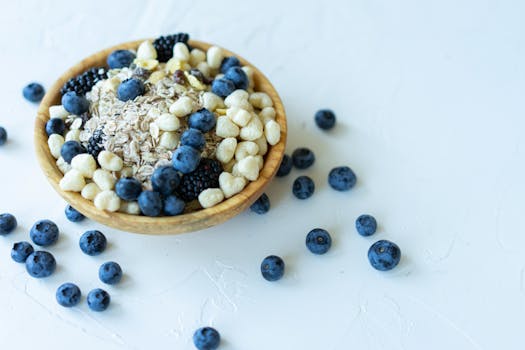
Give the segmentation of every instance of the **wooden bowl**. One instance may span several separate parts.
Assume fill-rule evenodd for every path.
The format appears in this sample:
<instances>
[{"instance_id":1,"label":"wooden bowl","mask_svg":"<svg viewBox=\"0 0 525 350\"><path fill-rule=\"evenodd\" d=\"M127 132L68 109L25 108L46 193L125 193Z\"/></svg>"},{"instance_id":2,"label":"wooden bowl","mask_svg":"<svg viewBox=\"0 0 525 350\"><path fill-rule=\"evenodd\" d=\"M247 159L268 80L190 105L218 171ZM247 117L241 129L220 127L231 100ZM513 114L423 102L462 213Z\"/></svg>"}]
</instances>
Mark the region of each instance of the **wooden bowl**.
<instances>
[{"instance_id":1,"label":"wooden bowl","mask_svg":"<svg viewBox=\"0 0 525 350\"><path fill-rule=\"evenodd\" d=\"M92 67L106 65L106 58L113 51L119 49L136 49L142 40L120 44L101 51L86 58L68 70L53 84L44 97L39 108L35 124L34 138L36 154L41 167L48 180L56 191L70 204L76 209L89 218L111 227L125 231L147 234L172 234L195 231L219 224L247 209L264 191L278 169L284 153L287 133L286 117L282 102L278 94L268 79L256 68L240 56L224 49L225 55L234 55L239 58L242 64L250 66L254 69L254 76L255 90L265 92L272 98L276 112L276 121L281 125L281 138L279 143L270 147L268 152L265 156L264 166L257 181L249 183L243 191L211 208L177 216L167 217L152 217L132 215L116 212L112 213L100 210L95 207L93 202L83 198L79 193L63 191L59 186L59 182L63 175L56 165L56 161L51 154L47 144L47 135L45 131L45 125L49 118L48 107L61 103L60 89L66 81ZM189 44L193 47L199 48L205 51L212 45L204 42L191 40Z\"/></svg>"}]
</instances>

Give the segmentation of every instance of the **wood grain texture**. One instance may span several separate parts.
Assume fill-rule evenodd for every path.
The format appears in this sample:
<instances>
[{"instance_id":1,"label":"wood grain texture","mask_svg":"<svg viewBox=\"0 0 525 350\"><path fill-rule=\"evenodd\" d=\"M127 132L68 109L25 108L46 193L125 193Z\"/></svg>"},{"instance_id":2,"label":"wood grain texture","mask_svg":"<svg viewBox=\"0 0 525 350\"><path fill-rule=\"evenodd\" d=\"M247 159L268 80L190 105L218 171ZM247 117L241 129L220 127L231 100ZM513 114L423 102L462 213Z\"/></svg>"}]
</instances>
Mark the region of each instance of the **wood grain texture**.
<instances>
[{"instance_id":1,"label":"wood grain texture","mask_svg":"<svg viewBox=\"0 0 525 350\"><path fill-rule=\"evenodd\" d=\"M47 143L47 135L45 131L45 125L49 118L49 107L60 103L61 96L59 90L66 81L92 67L106 65L106 58L113 51L119 49L136 49L143 40L124 43L106 49L86 58L68 70L53 84L44 97L39 107L35 124L34 137L35 149L39 163L46 177L56 191L71 205L87 217L108 226L125 231L146 234L174 234L199 230L219 224L233 217L246 209L263 193L277 171L285 151L287 128L285 112L281 99L269 80L256 68L240 56L224 49L225 55L234 55L239 58L243 65L251 66L254 70L254 76L255 90L265 92L272 98L276 112L276 120L281 126L281 138L279 143L270 147L265 157L264 166L257 181L249 183L243 191L213 207L188 214L170 217L160 217L156 218L118 213L111 213L97 209L92 202L83 198L79 193L62 191L59 186L59 182L63 175L56 165L56 161L50 153ZM206 50L213 45L203 42L190 40L189 44L194 47Z\"/></svg>"}]
</instances>

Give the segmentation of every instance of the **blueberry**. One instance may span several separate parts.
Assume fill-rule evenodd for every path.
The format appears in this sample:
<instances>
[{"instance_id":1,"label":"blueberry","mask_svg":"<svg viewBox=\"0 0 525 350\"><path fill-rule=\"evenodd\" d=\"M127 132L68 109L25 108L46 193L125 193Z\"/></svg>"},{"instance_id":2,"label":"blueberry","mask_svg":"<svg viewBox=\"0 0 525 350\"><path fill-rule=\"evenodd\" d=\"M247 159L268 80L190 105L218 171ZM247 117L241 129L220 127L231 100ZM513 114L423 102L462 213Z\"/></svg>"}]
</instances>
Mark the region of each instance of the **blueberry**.
<instances>
[{"instance_id":1,"label":"blueberry","mask_svg":"<svg viewBox=\"0 0 525 350\"><path fill-rule=\"evenodd\" d=\"M71 307L76 305L80 302L81 296L81 292L78 286L72 283L64 283L57 288L56 295L56 299L59 305L66 307Z\"/></svg>"},{"instance_id":2,"label":"blueberry","mask_svg":"<svg viewBox=\"0 0 525 350\"><path fill-rule=\"evenodd\" d=\"M180 140L180 144L192 147L200 151L204 148L205 144L206 143L205 138L201 131L197 129L190 128L183 132Z\"/></svg>"},{"instance_id":3,"label":"blueberry","mask_svg":"<svg viewBox=\"0 0 525 350\"><path fill-rule=\"evenodd\" d=\"M92 290L88 293L87 298L88 307L93 311L99 312L106 310L110 303L111 298L109 294L104 290L98 288Z\"/></svg>"},{"instance_id":4,"label":"blueberry","mask_svg":"<svg viewBox=\"0 0 525 350\"><path fill-rule=\"evenodd\" d=\"M290 156L286 154L284 154L280 165L278 170L276 174L277 177L283 177L288 175L291 171L293 164L292 160Z\"/></svg>"},{"instance_id":5,"label":"blueberry","mask_svg":"<svg viewBox=\"0 0 525 350\"><path fill-rule=\"evenodd\" d=\"M44 251L35 251L27 257L25 263L27 272L33 277L38 278L42 278L50 276L54 272L56 268L56 261L52 254L48 252Z\"/></svg>"},{"instance_id":6,"label":"blueberry","mask_svg":"<svg viewBox=\"0 0 525 350\"><path fill-rule=\"evenodd\" d=\"M295 167L299 169L305 169L311 166L315 161L315 156L313 152L309 149L307 148L297 148L292 154L292 160Z\"/></svg>"},{"instance_id":7,"label":"blueberry","mask_svg":"<svg viewBox=\"0 0 525 350\"><path fill-rule=\"evenodd\" d=\"M219 332L215 329L211 327L204 327L197 329L194 333L193 338L193 342L195 346L198 350L214 350L218 348L220 344L220 340L221 340Z\"/></svg>"},{"instance_id":8,"label":"blueberry","mask_svg":"<svg viewBox=\"0 0 525 350\"><path fill-rule=\"evenodd\" d=\"M226 72L224 76L224 78L230 80L234 84L236 89L245 89L248 87L249 83L248 77L241 67L230 67Z\"/></svg>"},{"instance_id":9,"label":"blueberry","mask_svg":"<svg viewBox=\"0 0 525 350\"><path fill-rule=\"evenodd\" d=\"M0 235L6 235L12 232L17 226L17 221L15 217L11 214L7 213L2 213L4 214L0 214Z\"/></svg>"},{"instance_id":10,"label":"blueberry","mask_svg":"<svg viewBox=\"0 0 525 350\"><path fill-rule=\"evenodd\" d=\"M369 261L373 268L380 271L387 271L392 269L397 266L401 258L401 252L399 247L394 243L387 240L381 240L374 243L369 249L368 253L368 257Z\"/></svg>"},{"instance_id":11,"label":"blueberry","mask_svg":"<svg viewBox=\"0 0 525 350\"><path fill-rule=\"evenodd\" d=\"M0 146L6 143L7 139L7 132L4 127L0 127Z\"/></svg>"},{"instance_id":12,"label":"blueberry","mask_svg":"<svg viewBox=\"0 0 525 350\"><path fill-rule=\"evenodd\" d=\"M315 228L308 233L306 237L306 246L312 253L317 254L324 254L330 249L332 241L330 234L326 230L319 228Z\"/></svg>"},{"instance_id":13,"label":"blueberry","mask_svg":"<svg viewBox=\"0 0 525 350\"><path fill-rule=\"evenodd\" d=\"M142 81L136 78L129 78L131 79L124 80L119 86L117 90L118 99L122 101L134 100L138 96L143 95L145 91L144 85Z\"/></svg>"},{"instance_id":14,"label":"blueberry","mask_svg":"<svg viewBox=\"0 0 525 350\"><path fill-rule=\"evenodd\" d=\"M25 262L28 256L34 252L34 248L33 247L29 242L23 241L22 242L18 242L13 245L11 252L11 258L16 262L21 263Z\"/></svg>"},{"instance_id":15,"label":"blueberry","mask_svg":"<svg viewBox=\"0 0 525 350\"><path fill-rule=\"evenodd\" d=\"M362 236L369 236L375 233L377 228L377 224L376 220L373 216L366 214L364 214L359 216L356 220L355 225L358 233Z\"/></svg>"},{"instance_id":16,"label":"blueberry","mask_svg":"<svg viewBox=\"0 0 525 350\"><path fill-rule=\"evenodd\" d=\"M334 112L330 110L326 109L322 109L322 110L317 111L314 118L316 123L318 127L324 130L328 130L334 127L336 120L336 118Z\"/></svg>"},{"instance_id":17,"label":"blueberry","mask_svg":"<svg viewBox=\"0 0 525 350\"><path fill-rule=\"evenodd\" d=\"M122 270L119 264L115 262L111 261L105 263L100 266L99 271L99 278L103 283L112 285L120 282L123 274Z\"/></svg>"},{"instance_id":18,"label":"blueberry","mask_svg":"<svg viewBox=\"0 0 525 350\"><path fill-rule=\"evenodd\" d=\"M65 162L70 163L71 163L71 161L75 156L79 154L86 153L86 150L81 146L79 142L72 140L70 140L65 142L62 146L61 151L61 155Z\"/></svg>"},{"instance_id":19,"label":"blueberry","mask_svg":"<svg viewBox=\"0 0 525 350\"><path fill-rule=\"evenodd\" d=\"M293 184L292 191L296 198L303 200L308 198L312 196L315 190L315 185L313 181L310 177L306 176L300 176L295 180Z\"/></svg>"},{"instance_id":20,"label":"blueberry","mask_svg":"<svg viewBox=\"0 0 525 350\"><path fill-rule=\"evenodd\" d=\"M220 68L221 73L225 74L229 68L233 67L237 67L241 66L241 64L238 58L234 56L228 56L230 57L226 57L222 60Z\"/></svg>"},{"instance_id":21,"label":"blueberry","mask_svg":"<svg viewBox=\"0 0 525 350\"><path fill-rule=\"evenodd\" d=\"M330 186L334 189L338 191L346 191L352 188L356 183L356 176L354 172L350 168L346 166L341 166L339 167L333 168L330 172L328 176L328 181Z\"/></svg>"},{"instance_id":22,"label":"blueberry","mask_svg":"<svg viewBox=\"0 0 525 350\"><path fill-rule=\"evenodd\" d=\"M261 271L262 275L266 280L271 281L276 281L282 278L284 274L285 264L283 260L279 256L270 255L263 260L261 264Z\"/></svg>"},{"instance_id":23,"label":"blueberry","mask_svg":"<svg viewBox=\"0 0 525 350\"><path fill-rule=\"evenodd\" d=\"M58 240L59 232L58 226L50 220L38 220L32 227L30 231L30 237L33 242L37 245L42 246L48 246L54 244Z\"/></svg>"},{"instance_id":24,"label":"blueberry","mask_svg":"<svg viewBox=\"0 0 525 350\"><path fill-rule=\"evenodd\" d=\"M87 231L80 237L79 242L80 249L86 254L91 256L95 256L101 254L106 248L107 244L107 240L103 233L97 230L91 230Z\"/></svg>"},{"instance_id":25,"label":"blueberry","mask_svg":"<svg viewBox=\"0 0 525 350\"><path fill-rule=\"evenodd\" d=\"M65 130L65 124L63 120L59 118L51 118L51 119L47 121L45 129L48 136L55 134L63 135L63 134Z\"/></svg>"},{"instance_id":26,"label":"blueberry","mask_svg":"<svg viewBox=\"0 0 525 350\"><path fill-rule=\"evenodd\" d=\"M134 178L126 177L127 178L122 178L118 180L115 186L115 191L118 196L122 199L128 201L133 201L137 199L142 191L142 185L140 181Z\"/></svg>"},{"instance_id":27,"label":"blueberry","mask_svg":"<svg viewBox=\"0 0 525 350\"><path fill-rule=\"evenodd\" d=\"M207 109L203 108L191 114L188 120L189 127L192 128L197 129L204 133L208 132L214 128L216 124L216 120L214 114Z\"/></svg>"},{"instance_id":28,"label":"blueberry","mask_svg":"<svg viewBox=\"0 0 525 350\"><path fill-rule=\"evenodd\" d=\"M160 167L155 170L151 177L151 183L154 191L158 192L164 196L170 196L179 185L181 179L179 173L171 166L163 166L165 167Z\"/></svg>"},{"instance_id":29,"label":"blueberry","mask_svg":"<svg viewBox=\"0 0 525 350\"><path fill-rule=\"evenodd\" d=\"M192 147L188 146L179 146L175 151L172 156L172 163L174 168L184 174L187 174L193 171L198 167L200 160L200 153Z\"/></svg>"},{"instance_id":30,"label":"blueberry","mask_svg":"<svg viewBox=\"0 0 525 350\"><path fill-rule=\"evenodd\" d=\"M89 110L89 101L85 97L81 95L77 95L77 93L73 91L69 91L63 95L61 100L62 104L66 111L72 114L77 115L81 115Z\"/></svg>"},{"instance_id":31,"label":"blueberry","mask_svg":"<svg viewBox=\"0 0 525 350\"><path fill-rule=\"evenodd\" d=\"M223 78L218 78L220 79L214 79L212 83L212 92L217 95L224 98L225 97L231 94L235 89L235 84L231 81L227 79Z\"/></svg>"},{"instance_id":32,"label":"blueberry","mask_svg":"<svg viewBox=\"0 0 525 350\"><path fill-rule=\"evenodd\" d=\"M70 205L67 205L64 212L67 219L72 222L79 222L85 219L85 216Z\"/></svg>"},{"instance_id":33,"label":"blueberry","mask_svg":"<svg viewBox=\"0 0 525 350\"><path fill-rule=\"evenodd\" d=\"M116 69L120 68L129 67L134 60L136 56L134 53L128 50L118 50L114 51L108 56L107 61L107 65L108 65L110 69Z\"/></svg>"},{"instance_id":34,"label":"blueberry","mask_svg":"<svg viewBox=\"0 0 525 350\"><path fill-rule=\"evenodd\" d=\"M23 97L27 100L31 102L40 102L45 94L45 91L42 85L38 83L34 82L33 82L24 87L22 93L23 91Z\"/></svg>"},{"instance_id":35,"label":"blueberry","mask_svg":"<svg viewBox=\"0 0 525 350\"><path fill-rule=\"evenodd\" d=\"M162 212L163 206L162 200L160 195L158 192L150 191L143 191L138 198L138 204L142 213L147 216L154 217L160 216Z\"/></svg>"},{"instance_id":36,"label":"blueberry","mask_svg":"<svg viewBox=\"0 0 525 350\"><path fill-rule=\"evenodd\" d=\"M178 215L183 213L185 208L185 202L181 199L178 197L174 195L169 195L171 196L166 197L164 203L164 213L169 216L173 216Z\"/></svg>"},{"instance_id":37,"label":"blueberry","mask_svg":"<svg viewBox=\"0 0 525 350\"><path fill-rule=\"evenodd\" d=\"M270 209L270 202L269 197L265 194L267 193L263 193L250 207L251 211L252 211L258 214L263 214L267 213Z\"/></svg>"}]
</instances>

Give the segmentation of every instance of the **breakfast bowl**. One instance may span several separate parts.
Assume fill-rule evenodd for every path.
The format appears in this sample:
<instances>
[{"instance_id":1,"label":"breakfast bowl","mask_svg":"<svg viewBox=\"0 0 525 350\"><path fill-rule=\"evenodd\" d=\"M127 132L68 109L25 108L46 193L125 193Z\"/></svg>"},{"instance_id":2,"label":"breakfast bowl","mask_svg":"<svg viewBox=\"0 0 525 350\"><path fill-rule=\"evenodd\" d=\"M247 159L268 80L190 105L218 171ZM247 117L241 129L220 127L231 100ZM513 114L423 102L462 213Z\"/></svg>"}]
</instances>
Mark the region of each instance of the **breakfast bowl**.
<instances>
[{"instance_id":1,"label":"breakfast bowl","mask_svg":"<svg viewBox=\"0 0 525 350\"><path fill-rule=\"evenodd\" d=\"M53 154L48 138L49 132L46 127L50 118L50 107L60 105L64 84L92 68L105 66L109 55L117 50L140 50L140 46L148 41L141 40L124 43L101 51L86 58L68 70L53 84L44 97L39 107L35 124L34 137L35 149L40 166L51 185L72 207L87 217L104 225L124 231L146 234L175 234L199 230L219 224L235 216L249 207L260 197L277 172L284 154L287 132L286 118L284 108L277 92L268 79L256 68L243 58L225 49L220 49L224 57L235 56L243 67L249 67L251 74L251 92L264 93L272 99L273 107L272 123L280 132L280 137L267 146L267 151L260 155L261 163L258 177L248 181L242 190L209 207L197 207L174 216L156 216L136 215L114 209L110 211L101 209L95 205L96 201L87 199L80 190L75 191L65 190L61 182L67 173L60 168L56 150ZM187 43L188 47L206 52L214 46L208 43L189 39ZM118 181L118 172L113 172L114 180ZM219 113L226 113L226 108L218 108ZM216 117L218 112L213 112ZM92 181L86 178L86 182Z\"/></svg>"}]
</instances>

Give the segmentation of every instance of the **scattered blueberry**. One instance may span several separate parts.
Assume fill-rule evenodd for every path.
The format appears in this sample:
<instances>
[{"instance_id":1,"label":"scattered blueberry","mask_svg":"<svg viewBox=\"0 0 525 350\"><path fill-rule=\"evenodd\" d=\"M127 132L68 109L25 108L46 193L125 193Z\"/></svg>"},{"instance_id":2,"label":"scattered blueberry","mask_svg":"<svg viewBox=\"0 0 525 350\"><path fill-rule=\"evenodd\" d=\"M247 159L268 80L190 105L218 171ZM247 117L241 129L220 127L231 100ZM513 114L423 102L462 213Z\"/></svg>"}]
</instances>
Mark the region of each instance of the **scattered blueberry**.
<instances>
[{"instance_id":1,"label":"scattered blueberry","mask_svg":"<svg viewBox=\"0 0 525 350\"><path fill-rule=\"evenodd\" d=\"M233 67L237 67L241 66L241 64L238 58L234 56L228 56L230 57L225 57L222 61L220 68L221 73L225 74L228 70L229 68Z\"/></svg>"},{"instance_id":2,"label":"scattered blueberry","mask_svg":"<svg viewBox=\"0 0 525 350\"><path fill-rule=\"evenodd\" d=\"M330 249L332 241L330 234L326 230L319 228L315 228L308 233L306 237L306 246L312 253L317 254L324 254Z\"/></svg>"},{"instance_id":3,"label":"scattered blueberry","mask_svg":"<svg viewBox=\"0 0 525 350\"><path fill-rule=\"evenodd\" d=\"M107 244L107 240L103 233L97 230L91 230L87 231L80 237L79 242L80 249L86 254L91 256L95 256L101 254L106 248Z\"/></svg>"},{"instance_id":4,"label":"scattered blueberry","mask_svg":"<svg viewBox=\"0 0 525 350\"><path fill-rule=\"evenodd\" d=\"M90 291L87 297L88 306L92 311L96 311L98 312L106 310L110 303L111 298L109 294L104 290L98 288Z\"/></svg>"},{"instance_id":5,"label":"scattered blueberry","mask_svg":"<svg viewBox=\"0 0 525 350\"><path fill-rule=\"evenodd\" d=\"M329 185L334 189L338 191L346 191L352 188L356 183L356 176L354 172L350 168L346 166L341 166L332 169L329 174L328 179Z\"/></svg>"},{"instance_id":6,"label":"scattered blueberry","mask_svg":"<svg viewBox=\"0 0 525 350\"><path fill-rule=\"evenodd\" d=\"M85 219L85 216L70 205L68 204L65 209L65 215L68 220L72 222L79 222Z\"/></svg>"},{"instance_id":7,"label":"scattered blueberry","mask_svg":"<svg viewBox=\"0 0 525 350\"><path fill-rule=\"evenodd\" d=\"M38 220L32 227L30 231L30 237L33 242L37 245L42 246L48 246L54 244L58 240L59 232L58 226L54 222L50 220Z\"/></svg>"},{"instance_id":8,"label":"scattered blueberry","mask_svg":"<svg viewBox=\"0 0 525 350\"><path fill-rule=\"evenodd\" d=\"M154 217L160 216L162 212L163 207L162 198L158 192L150 191L146 190L141 193L138 198L138 204L142 213L147 216Z\"/></svg>"},{"instance_id":9,"label":"scattered blueberry","mask_svg":"<svg viewBox=\"0 0 525 350\"><path fill-rule=\"evenodd\" d=\"M318 127L324 130L328 130L334 127L336 120L336 118L334 112L330 110L326 109L322 109L322 110L317 111L314 118L316 123Z\"/></svg>"},{"instance_id":10,"label":"scattered blueberry","mask_svg":"<svg viewBox=\"0 0 525 350\"><path fill-rule=\"evenodd\" d=\"M283 260L279 256L270 255L263 260L261 264L261 271L262 275L266 280L271 281L276 281L282 278L284 274L285 264Z\"/></svg>"},{"instance_id":11,"label":"scattered blueberry","mask_svg":"<svg viewBox=\"0 0 525 350\"><path fill-rule=\"evenodd\" d=\"M180 139L180 144L192 147L200 151L204 148L205 144L206 143L205 138L201 131L197 129L190 128L183 132Z\"/></svg>"},{"instance_id":12,"label":"scattered blueberry","mask_svg":"<svg viewBox=\"0 0 525 350\"><path fill-rule=\"evenodd\" d=\"M185 202L181 199L175 195L171 195L167 197L166 197L164 201L164 213L169 216L173 216L178 215L183 213L185 208Z\"/></svg>"},{"instance_id":13,"label":"scattered blueberry","mask_svg":"<svg viewBox=\"0 0 525 350\"><path fill-rule=\"evenodd\" d=\"M192 147L188 146L179 146L175 151L172 156L172 163L174 168L184 174L187 174L193 171L198 167L200 160L200 152Z\"/></svg>"},{"instance_id":14,"label":"scattered blueberry","mask_svg":"<svg viewBox=\"0 0 525 350\"><path fill-rule=\"evenodd\" d=\"M290 156L286 154L284 154L279 168L276 174L277 177L283 177L288 175L291 171L293 164L292 160Z\"/></svg>"},{"instance_id":15,"label":"scattered blueberry","mask_svg":"<svg viewBox=\"0 0 525 350\"><path fill-rule=\"evenodd\" d=\"M164 196L170 196L179 185L181 180L180 175L172 166L163 166L165 167L160 167L155 170L151 177L151 183L154 191L158 192Z\"/></svg>"},{"instance_id":16,"label":"scattered blueberry","mask_svg":"<svg viewBox=\"0 0 525 350\"><path fill-rule=\"evenodd\" d=\"M214 128L216 124L216 120L214 114L207 109L203 108L191 114L188 120L189 127L200 130L201 132L205 133L209 131Z\"/></svg>"},{"instance_id":17,"label":"scattered blueberry","mask_svg":"<svg viewBox=\"0 0 525 350\"><path fill-rule=\"evenodd\" d=\"M62 146L61 151L61 155L64 160L68 163L71 163L71 161L75 156L79 154L86 153L86 150L81 146L79 142L72 140L70 140L65 142Z\"/></svg>"},{"instance_id":18,"label":"scattered blueberry","mask_svg":"<svg viewBox=\"0 0 525 350\"><path fill-rule=\"evenodd\" d=\"M100 266L99 271L99 278L103 283L112 285L120 282L123 274L120 265L115 262L111 261L105 263Z\"/></svg>"},{"instance_id":19,"label":"scattered blueberry","mask_svg":"<svg viewBox=\"0 0 525 350\"><path fill-rule=\"evenodd\" d=\"M230 67L226 72L224 76L224 78L229 80L232 81L235 86L236 89L245 89L248 87L249 83L248 77L244 71L241 67Z\"/></svg>"},{"instance_id":20,"label":"scattered blueberry","mask_svg":"<svg viewBox=\"0 0 525 350\"><path fill-rule=\"evenodd\" d=\"M374 243L369 249L368 254L368 258L371 264L376 270L383 271L387 271L392 269L397 266L401 258L401 252L399 247L394 243L387 240L381 240Z\"/></svg>"},{"instance_id":21,"label":"scattered blueberry","mask_svg":"<svg viewBox=\"0 0 525 350\"><path fill-rule=\"evenodd\" d=\"M107 59L107 63L110 69L116 69L120 68L129 67L135 58L136 56L134 53L128 50L117 50L115 51L114 51L109 55Z\"/></svg>"},{"instance_id":22,"label":"scattered blueberry","mask_svg":"<svg viewBox=\"0 0 525 350\"><path fill-rule=\"evenodd\" d=\"M14 261L20 263L24 263L29 255L33 253L34 249L32 245L29 242L23 241L22 242L18 242L13 245L11 252L11 256Z\"/></svg>"},{"instance_id":23,"label":"scattered blueberry","mask_svg":"<svg viewBox=\"0 0 525 350\"><path fill-rule=\"evenodd\" d=\"M309 149L307 148L297 148L292 154L292 160L295 167L299 169L305 169L311 166L315 161L315 156L313 152Z\"/></svg>"},{"instance_id":24,"label":"scattered blueberry","mask_svg":"<svg viewBox=\"0 0 525 350\"><path fill-rule=\"evenodd\" d=\"M17 226L17 221L15 217L11 214L7 213L2 213L4 214L0 214L0 235L6 235L12 232Z\"/></svg>"},{"instance_id":25,"label":"scattered blueberry","mask_svg":"<svg viewBox=\"0 0 525 350\"><path fill-rule=\"evenodd\" d=\"M46 251L35 251L27 257L25 263L27 272L33 277L38 278L42 278L50 276L54 272L56 268L56 261L52 254Z\"/></svg>"},{"instance_id":26,"label":"scattered blueberry","mask_svg":"<svg viewBox=\"0 0 525 350\"><path fill-rule=\"evenodd\" d=\"M66 111L72 114L77 115L81 115L89 110L89 101L85 97L81 95L77 95L77 93L73 91L69 91L63 95L61 101Z\"/></svg>"},{"instance_id":27,"label":"scattered blueberry","mask_svg":"<svg viewBox=\"0 0 525 350\"><path fill-rule=\"evenodd\" d=\"M364 214L359 216L356 220L355 225L358 233L362 236L369 236L375 233L377 228L377 224L376 220L373 216L366 214Z\"/></svg>"},{"instance_id":28,"label":"scattered blueberry","mask_svg":"<svg viewBox=\"0 0 525 350\"><path fill-rule=\"evenodd\" d=\"M66 307L71 307L76 305L80 302L81 296L81 292L78 286L72 283L64 283L57 288L56 295L56 299L59 305Z\"/></svg>"},{"instance_id":29,"label":"scattered blueberry","mask_svg":"<svg viewBox=\"0 0 525 350\"><path fill-rule=\"evenodd\" d=\"M220 344L220 340L221 340L219 332L215 329L211 327L204 327L197 329L194 333L193 337L193 341L195 346L198 350L214 350L218 348Z\"/></svg>"},{"instance_id":30,"label":"scattered blueberry","mask_svg":"<svg viewBox=\"0 0 525 350\"><path fill-rule=\"evenodd\" d=\"M122 199L128 201L133 201L137 199L142 191L142 186L141 182L134 178L126 177L127 178L122 178L118 180L115 186L115 191L118 196Z\"/></svg>"},{"instance_id":31,"label":"scattered blueberry","mask_svg":"<svg viewBox=\"0 0 525 350\"><path fill-rule=\"evenodd\" d=\"M269 197L265 194L267 193L263 193L250 207L251 211L252 211L258 214L263 214L267 213L270 209L270 202Z\"/></svg>"},{"instance_id":32,"label":"scattered blueberry","mask_svg":"<svg viewBox=\"0 0 525 350\"><path fill-rule=\"evenodd\" d=\"M45 94L45 91L42 85L38 83L33 82L24 87L22 93L23 91L23 97L27 100L31 102L40 102Z\"/></svg>"},{"instance_id":33,"label":"scattered blueberry","mask_svg":"<svg viewBox=\"0 0 525 350\"><path fill-rule=\"evenodd\" d=\"M212 83L212 92L217 95L224 98L225 97L231 94L235 89L235 84L231 81L227 79L223 78L218 78L220 79L214 79Z\"/></svg>"},{"instance_id":34,"label":"scattered blueberry","mask_svg":"<svg viewBox=\"0 0 525 350\"><path fill-rule=\"evenodd\" d=\"M306 176L300 176L295 180L293 184L292 191L296 198L303 200L308 198L312 196L315 190L315 185L313 181L310 177Z\"/></svg>"},{"instance_id":35,"label":"scattered blueberry","mask_svg":"<svg viewBox=\"0 0 525 350\"><path fill-rule=\"evenodd\" d=\"M4 127L0 127L0 146L4 144L7 140L7 132Z\"/></svg>"},{"instance_id":36,"label":"scattered blueberry","mask_svg":"<svg viewBox=\"0 0 525 350\"><path fill-rule=\"evenodd\" d=\"M138 96L143 95L145 91L144 85L142 81L136 78L129 78L131 79L124 80L119 86L117 90L118 99L122 101L134 100Z\"/></svg>"},{"instance_id":37,"label":"scattered blueberry","mask_svg":"<svg viewBox=\"0 0 525 350\"><path fill-rule=\"evenodd\" d=\"M48 136L55 134L63 135L63 134L65 130L65 124L63 120L59 118L51 118L51 119L47 121L45 129Z\"/></svg>"}]
</instances>

